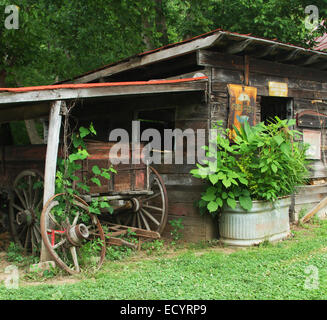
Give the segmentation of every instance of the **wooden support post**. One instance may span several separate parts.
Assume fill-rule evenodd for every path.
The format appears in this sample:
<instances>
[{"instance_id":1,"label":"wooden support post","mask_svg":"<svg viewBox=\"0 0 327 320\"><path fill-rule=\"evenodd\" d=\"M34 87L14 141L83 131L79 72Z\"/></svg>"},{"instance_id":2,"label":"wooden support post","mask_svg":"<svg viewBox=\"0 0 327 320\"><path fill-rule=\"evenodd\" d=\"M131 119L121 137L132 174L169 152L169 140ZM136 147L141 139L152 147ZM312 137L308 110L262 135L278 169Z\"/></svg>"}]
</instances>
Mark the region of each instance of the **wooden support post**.
<instances>
[{"instance_id":1,"label":"wooden support post","mask_svg":"<svg viewBox=\"0 0 327 320\"><path fill-rule=\"evenodd\" d=\"M244 82L245 86L248 86L249 84L249 64L250 62L249 57L250 56L246 55L244 57Z\"/></svg>"},{"instance_id":2,"label":"wooden support post","mask_svg":"<svg viewBox=\"0 0 327 320\"><path fill-rule=\"evenodd\" d=\"M63 101L55 101L51 106L49 120L49 126L47 146L45 166L44 183L43 205L54 195L55 191L55 183L57 160L58 149L59 143L59 139L61 123L61 118L60 112L62 105ZM42 243L41 254L40 258L41 262L52 260L43 242Z\"/></svg>"}]
</instances>

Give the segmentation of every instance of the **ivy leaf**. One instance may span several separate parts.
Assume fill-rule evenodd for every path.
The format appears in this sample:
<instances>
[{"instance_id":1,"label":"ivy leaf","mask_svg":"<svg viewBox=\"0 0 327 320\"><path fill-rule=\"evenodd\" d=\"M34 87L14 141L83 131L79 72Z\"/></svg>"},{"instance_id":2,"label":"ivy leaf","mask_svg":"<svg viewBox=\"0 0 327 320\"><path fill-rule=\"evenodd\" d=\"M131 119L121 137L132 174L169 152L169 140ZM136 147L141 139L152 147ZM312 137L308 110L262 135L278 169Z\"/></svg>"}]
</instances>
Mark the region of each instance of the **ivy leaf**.
<instances>
[{"instance_id":1,"label":"ivy leaf","mask_svg":"<svg viewBox=\"0 0 327 320\"><path fill-rule=\"evenodd\" d=\"M89 127L89 130L92 134L96 135L97 134L96 129L95 131L92 121Z\"/></svg>"},{"instance_id":2,"label":"ivy leaf","mask_svg":"<svg viewBox=\"0 0 327 320\"><path fill-rule=\"evenodd\" d=\"M77 186L78 188L83 190L87 192L90 192L90 188L86 185L80 182L76 184L78 185Z\"/></svg>"},{"instance_id":3,"label":"ivy leaf","mask_svg":"<svg viewBox=\"0 0 327 320\"><path fill-rule=\"evenodd\" d=\"M235 209L237 203L236 203L235 199L231 198L228 198L227 201L228 206L232 208L233 209Z\"/></svg>"},{"instance_id":4,"label":"ivy leaf","mask_svg":"<svg viewBox=\"0 0 327 320\"><path fill-rule=\"evenodd\" d=\"M91 181L95 184L99 186L101 186L101 183L99 179L94 177L90 179L92 180Z\"/></svg>"},{"instance_id":5,"label":"ivy leaf","mask_svg":"<svg viewBox=\"0 0 327 320\"><path fill-rule=\"evenodd\" d=\"M239 198L240 206L246 210L251 210L252 206L252 201L250 197L248 196L240 196Z\"/></svg>"},{"instance_id":6,"label":"ivy leaf","mask_svg":"<svg viewBox=\"0 0 327 320\"><path fill-rule=\"evenodd\" d=\"M102 201L99 203L101 208L109 208L110 206L108 202Z\"/></svg>"},{"instance_id":7,"label":"ivy leaf","mask_svg":"<svg viewBox=\"0 0 327 320\"><path fill-rule=\"evenodd\" d=\"M200 198L208 202L211 201L215 200L216 197L215 194L206 194Z\"/></svg>"},{"instance_id":8,"label":"ivy leaf","mask_svg":"<svg viewBox=\"0 0 327 320\"><path fill-rule=\"evenodd\" d=\"M107 172L103 172L102 171L101 176L108 180L112 179L111 178L110 174Z\"/></svg>"},{"instance_id":9,"label":"ivy leaf","mask_svg":"<svg viewBox=\"0 0 327 320\"><path fill-rule=\"evenodd\" d=\"M272 163L271 168L274 173L276 173L278 169L276 165L274 163L273 165Z\"/></svg>"},{"instance_id":10,"label":"ivy leaf","mask_svg":"<svg viewBox=\"0 0 327 320\"><path fill-rule=\"evenodd\" d=\"M218 182L219 178L218 180L218 175L214 174L212 175L210 175L209 178L210 182L214 185Z\"/></svg>"},{"instance_id":11,"label":"ivy leaf","mask_svg":"<svg viewBox=\"0 0 327 320\"><path fill-rule=\"evenodd\" d=\"M92 168L92 172L96 175L100 175L101 173L101 172L100 168L96 165L95 164Z\"/></svg>"},{"instance_id":12,"label":"ivy leaf","mask_svg":"<svg viewBox=\"0 0 327 320\"><path fill-rule=\"evenodd\" d=\"M216 200L216 202L220 208L221 207L223 206L223 200L222 199L218 197Z\"/></svg>"},{"instance_id":13,"label":"ivy leaf","mask_svg":"<svg viewBox=\"0 0 327 320\"><path fill-rule=\"evenodd\" d=\"M229 188L231 185L231 181L229 179L226 179L222 180L222 182L226 188Z\"/></svg>"},{"instance_id":14,"label":"ivy leaf","mask_svg":"<svg viewBox=\"0 0 327 320\"><path fill-rule=\"evenodd\" d=\"M248 180L240 176L239 178L238 176L238 180L241 181L239 182L245 185L248 185Z\"/></svg>"},{"instance_id":15,"label":"ivy leaf","mask_svg":"<svg viewBox=\"0 0 327 320\"><path fill-rule=\"evenodd\" d=\"M90 132L89 129L88 129L84 127L81 127L79 128L80 136L82 139L87 136Z\"/></svg>"},{"instance_id":16,"label":"ivy leaf","mask_svg":"<svg viewBox=\"0 0 327 320\"><path fill-rule=\"evenodd\" d=\"M207 210L208 208L209 212L213 212L217 211L218 207L218 203L215 201L210 201L207 206Z\"/></svg>"}]
</instances>

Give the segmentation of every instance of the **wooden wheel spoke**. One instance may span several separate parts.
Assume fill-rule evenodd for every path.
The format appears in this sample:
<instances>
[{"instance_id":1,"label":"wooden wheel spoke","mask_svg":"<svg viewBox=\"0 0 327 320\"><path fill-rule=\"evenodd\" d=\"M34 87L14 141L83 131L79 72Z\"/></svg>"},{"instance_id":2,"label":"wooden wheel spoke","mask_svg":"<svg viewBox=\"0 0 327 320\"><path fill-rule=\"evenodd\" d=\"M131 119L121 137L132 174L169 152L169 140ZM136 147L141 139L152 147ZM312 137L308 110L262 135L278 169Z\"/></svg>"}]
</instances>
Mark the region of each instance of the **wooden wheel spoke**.
<instances>
[{"instance_id":1,"label":"wooden wheel spoke","mask_svg":"<svg viewBox=\"0 0 327 320\"><path fill-rule=\"evenodd\" d=\"M26 223L20 232L19 231L18 237L21 238L27 228L27 227Z\"/></svg>"},{"instance_id":2,"label":"wooden wheel spoke","mask_svg":"<svg viewBox=\"0 0 327 320\"><path fill-rule=\"evenodd\" d=\"M149 209L156 210L161 212L164 210L161 208L149 205L144 205L142 206Z\"/></svg>"},{"instance_id":3,"label":"wooden wheel spoke","mask_svg":"<svg viewBox=\"0 0 327 320\"><path fill-rule=\"evenodd\" d=\"M61 228L61 226L57 221L52 214L49 214L48 216L54 224L60 228Z\"/></svg>"},{"instance_id":4,"label":"wooden wheel spoke","mask_svg":"<svg viewBox=\"0 0 327 320\"><path fill-rule=\"evenodd\" d=\"M76 272L80 272L80 269L77 255L76 248L77 247L72 246L71 248L70 246L70 250L72 257L75 269Z\"/></svg>"},{"instance_id":5,"label":"wooden wheel spoke","mask_svg":"<svg viewBox=\"0 0 327 320\"><path fill-rule=\"evenodd\" d=\"M156 198L159 196L161 196L161 195L160 191L159 193L157 193L149 197L144 199L143 202L147 202Z\"/></svg>"},{"instance_id":6,"label":"wooden wheel spoke","mask_svg":"<svg viewBox=\"0 0 327 320\"><path fill-rule=\"evenodd\" d=\"M64 238L63 239L53 246L53 248L54 250L58 248L63 245L66 241L68 239Z\"/></svg>"},{"instance_id":7,"label":"wooden wheel spoke","mask_svg":"<svg viewBox=\"0 0 327 320\"><path fill-rule=\"evenodd\" d=\"M73 226L75 226L77 223L78 219L80 215L80 214L79 210L74 218L72 225Z\"/></svg>"},{"instance_id":8,"label":"wooden wheel spoke","mask_svg":"<svg viewBox=\"0 0 327 320\"><path fill-rule=\"evenodd\" d=\"M21 203L25 209L28 209L27 205L24 200L22 196L16 187L15 189L14 187L14 190Z\"/></svg>"},{"instance_id":9,"label":"wooden wheel spoke","mask_svg":"<svg viewBox=\"0 0 327 320\"><path fill-rule=\"evenodd\" d=\"M142 228L140 217L140 216L139 212L136 213L137 217L137 222L138 228Z\"/></svg>"},{"instance_id":10,"label":"wooden wheel spoke","mask_svg":"<svg viewBox=\"0 0 327 320\"><path fill-rule=\"evenodd\" d=\"M142 211L139 211L139 213L142 219L147 230L151 230L148 223L143 214Z\"/></svg>"},{"instance_id":11,"label":"wooden wheel spoke","mask_svg":"<svg viewBox=\"0 0 327 320\"><path fill-rule=\"evenodd\" d=\"M41 243L41 237L39 228L36 224L33 228L33 232L34 232L37 243Z\"/></svg>"},{"instance_id":12,"label":"wooden wheel spoke","mask_svg":"<svg viewBox=\"0 0 327 320\"><path fill-rule=\"evenodd\" d=\"M26 205L26 208L29 209L30 207L30 203L29 198L25 189L22 189Z\"/></svg>"},{"instance_id":13,"label":"wooden wheel spoke","mask_svg":"<svg viewBox=\"0 0 327 320\"><path fill-rule=\"evenodd\" d=\"M137 214L133 214L133 218L132 225L134 227L136 227L136 222Z\"/></svg>"},{"instance_id":14,"label":"wooden wheel spoke","mask_svg":"<svg viewBox=\"0 0 327 320\"><path fill-rule=\"evenodd\" d=\"M150 219L158 226L160 225L160 222L151 215L148 211L143 208L141 209L144 214Z\"/></svg>"},{"instance_id":15,"label":"wooden wheel spoke","mask_svg":"<svg viewBox=\"0 0 327 320\"><path fill-rule=\"evenodd\" d=\"M32 203L32 208L35 208L38 203L37 201L39 197L39 190L37 187L35 190L34 197ZM41 199L40 198L39 203L40 201L41 200L43 200L41 196Z\"/></svg>"},{"instance_id":16,"label":"wooden wheel spoke","mask_svg":"<svg viewBox=\"0 0 327 320\"><path fill-rule=\"evenodd\" d=\"M16 204L11 205L20 212L26 211L25 210Z\"/></svg>"},{"instance_id":17,"label":"wooden wheel spoke","mask_svg":"<svg viewBox=\"0 0 327 320\"><path fill-rule=\"evenodd\" d=\"M28 244L31 237L31 228L28 228L27 230L25 242L24 247L24 252L28 251L27 250Z\"/></svg>"}]
</instances>

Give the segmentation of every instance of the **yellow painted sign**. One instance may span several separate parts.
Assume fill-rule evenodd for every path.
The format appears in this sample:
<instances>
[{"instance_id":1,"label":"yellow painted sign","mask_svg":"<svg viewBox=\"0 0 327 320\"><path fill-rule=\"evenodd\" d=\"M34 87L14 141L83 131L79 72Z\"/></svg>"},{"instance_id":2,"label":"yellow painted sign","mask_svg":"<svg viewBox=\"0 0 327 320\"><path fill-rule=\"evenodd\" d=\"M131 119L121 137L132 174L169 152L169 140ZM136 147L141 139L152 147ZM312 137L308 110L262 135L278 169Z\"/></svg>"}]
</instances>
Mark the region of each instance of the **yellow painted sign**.
<instances>
[{"instance_id":1,"label":"yellow painted sign","mask_svg":"<svg viewBox=\"0 0 327 320\"><path fill-rule=\"evenodd\" d=\"M268 84L269 88L269 96L286 97L288 97L288 84L286 83L278 82L274 82L270 81Z\"/></svg>"},{"instance_id":2,"label":"yellow painted sign","mask_svg":"<svg viewBox=\"0 0 327 320\"><path fill-rule=\"evenodd\" d=\"M239 128L241 127L241 123L247 120L250 125L255 125L256 119L256 106L257 88L239 85L230 84L228 85L229 97L229 105L228 126L231 130L231 139L235 134L233 127Z\"/></svg>"}]
</instances>

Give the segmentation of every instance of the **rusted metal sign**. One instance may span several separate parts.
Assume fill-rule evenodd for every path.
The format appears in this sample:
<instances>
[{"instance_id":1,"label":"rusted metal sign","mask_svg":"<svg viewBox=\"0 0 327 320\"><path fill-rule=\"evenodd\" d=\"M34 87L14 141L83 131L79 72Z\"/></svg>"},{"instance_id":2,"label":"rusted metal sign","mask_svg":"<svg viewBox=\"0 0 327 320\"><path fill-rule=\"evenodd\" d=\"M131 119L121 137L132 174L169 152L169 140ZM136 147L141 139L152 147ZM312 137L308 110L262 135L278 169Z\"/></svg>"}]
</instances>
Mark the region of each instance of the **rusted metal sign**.
<instances>
[{"instance_id":1,"label":"rusted metal sign","mask_svg":"<svg viewBox=\"0 0 327 320\"><path fill-rule=\"evenodd\" d=\"M255 125L256 113L256 106L257 88L239 85L230 84L228 85L229 97L229 107L228 126L231 130L231 139L235 134L233 127L239 128L241 127L241 123L247 120L250 125Z\"/></svg>"},{"instance_id":2,"label":"rusted metal sign","mask_svg":"<svg viewBox=\"0 0 327 320\"><path fill-rule=\"evenodd\" d=\"M277 82L270 81L268 84L269 88L269 96L286 97L288 97L288 85L287 83Z\"/></svg>"},{"instance_id":3,"label":"rusted metal sign","mask_svg":"<svg viewBox=\"0 0 327 320\"><path fill-rule=\"evenodd\" d=\"M297 125L298 127L302 127L318 129L325 128L327 127L327 116L326 114L320 113L310 110L306 110L301 112L296 115Z\"/></svg>"},{"instance_id":4,"label":"rusted metal sign","mask_svg":"<svg viewBox=\"0 0 327 320\"><path fill-rule=\"evenodd\" d=\"M310 146L306 154L308 159L313 159L317 160L321 159L321 131L305 130L304 128L303 133L303 142L306 143L310 144Z\"/></svg>"}]
</instances>

